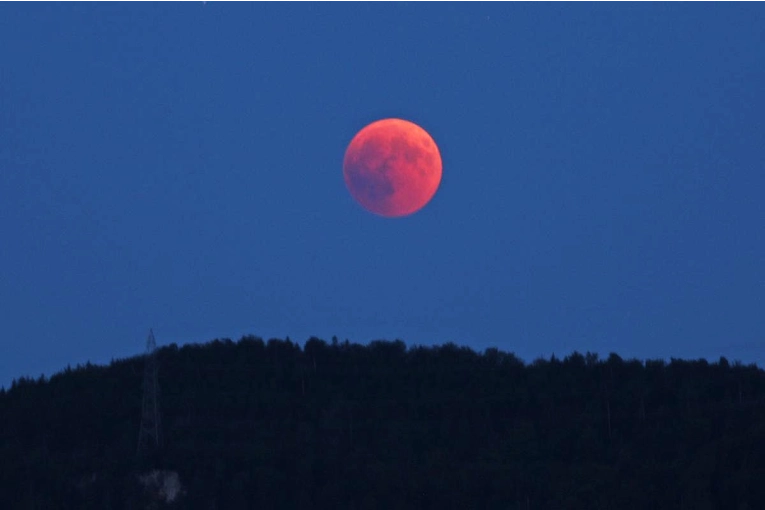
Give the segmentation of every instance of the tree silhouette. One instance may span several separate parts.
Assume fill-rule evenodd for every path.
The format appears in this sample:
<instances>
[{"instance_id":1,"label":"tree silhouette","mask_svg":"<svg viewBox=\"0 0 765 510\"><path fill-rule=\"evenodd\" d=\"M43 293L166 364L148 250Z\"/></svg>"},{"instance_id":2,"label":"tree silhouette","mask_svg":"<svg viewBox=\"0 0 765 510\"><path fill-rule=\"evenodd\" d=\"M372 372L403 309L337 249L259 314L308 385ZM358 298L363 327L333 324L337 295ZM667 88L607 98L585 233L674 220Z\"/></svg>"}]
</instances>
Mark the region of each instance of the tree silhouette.
<instances>
[{"instance_id":1,"label":"tree silhouette","mask_svg":"<svg viewBox=\"0 0 765 510\"><path fill-rule=\"evenodd\" d=\"M746 509L765 501L765 461L758 453L765 438L765 373L756 367L721 360L626 360L614 353L601 360L597 354L574 352L561 359L553 356L526 364L512 354L493 348L480 353L453 343L433 347L407 346L401 341L375 341L365 345L309 338L303 347L291 341L247 336L236 342L224 338L202 345L167 346L158 350L165 447L148 466L135 460L135 440L140 418L142 358L115 360L107 367L88 364L64 370L48 379L19 377L0 396L0 508L124 509L145 508L359 508L417 508L555 509L568 508ZM148 489L138 477L152 471L177 473L184 490L172 503L163 498L159 489Z\"/></svg>"}]
</instances>

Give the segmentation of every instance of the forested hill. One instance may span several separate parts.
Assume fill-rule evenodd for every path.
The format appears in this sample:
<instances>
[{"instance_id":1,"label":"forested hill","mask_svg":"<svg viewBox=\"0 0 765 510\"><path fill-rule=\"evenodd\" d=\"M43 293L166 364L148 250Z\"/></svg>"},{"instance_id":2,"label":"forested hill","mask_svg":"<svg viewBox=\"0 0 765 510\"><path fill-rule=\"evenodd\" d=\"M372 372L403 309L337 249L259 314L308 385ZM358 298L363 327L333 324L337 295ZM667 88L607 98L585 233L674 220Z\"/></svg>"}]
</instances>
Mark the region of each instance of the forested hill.
<instances>
[{"instance_id":1,"label":"forested hill","mask_svg":"<svg viewBox=\"0 0 765 510\"><path fill-rule=\"evenodd\" d=\"M765 371L726 361L641 361L576 353L526 364L513 355L493 349L480 353L454 345L408 348L401 342L374 342L367 346L310 339L303 348L291 342L246 337L237 342L217 340L204 345L170 346L157 350L163 446L149 458L137 459L136 451L141 413L142 357L120 360L107 367L89 365L67 370L46 380L20 379L0 395L0 509L122 509L153 508L215 509L583 509L757 509L765 506Z\"/></svg>"}]
</instances>

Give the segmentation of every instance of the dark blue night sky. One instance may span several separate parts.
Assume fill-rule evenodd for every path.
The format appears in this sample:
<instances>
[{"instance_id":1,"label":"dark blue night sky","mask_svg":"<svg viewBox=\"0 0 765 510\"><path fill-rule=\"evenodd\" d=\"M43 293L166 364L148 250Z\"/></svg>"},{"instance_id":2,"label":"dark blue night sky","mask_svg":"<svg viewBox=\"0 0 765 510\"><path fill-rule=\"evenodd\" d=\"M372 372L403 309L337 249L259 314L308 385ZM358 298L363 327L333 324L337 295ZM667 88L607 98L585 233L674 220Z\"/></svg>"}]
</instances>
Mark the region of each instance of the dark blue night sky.
<instances>
[{"instance_id":1,"label":"dark blue night sky","mask_svg":"<svg viewBox=\"0 0 765 510\"><path fill-rule=\"evenodd\" d=\"M481 350L494 345L528 360L579 351L641 358L720 358L762 364L765 360L765 204L765 4L345 4L226 4L200 3L0 4L0 386L21 375L37 376L88 361L100 363L141 353L149 327L153 327L159 344L196 342L251 333L303 342L311 335L360 342L400 338L410 345L453 342ZM433 136L443 156L443 181L435 197L423 210L407 218L385 219L363 210L350 196L343 181L342 160L348 141L366 124L390 116L416 121Z\"/></svg>"}]
</instances>

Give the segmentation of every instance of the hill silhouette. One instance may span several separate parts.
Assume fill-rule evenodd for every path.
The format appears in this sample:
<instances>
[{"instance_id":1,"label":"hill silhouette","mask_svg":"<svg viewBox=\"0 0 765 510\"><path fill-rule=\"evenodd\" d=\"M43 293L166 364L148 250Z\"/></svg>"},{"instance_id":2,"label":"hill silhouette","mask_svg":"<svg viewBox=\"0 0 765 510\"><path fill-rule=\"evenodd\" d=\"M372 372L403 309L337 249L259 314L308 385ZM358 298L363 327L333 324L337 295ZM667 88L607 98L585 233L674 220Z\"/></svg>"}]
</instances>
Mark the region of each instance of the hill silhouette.
<instances>
[{"instance_id":1,"label":"hill silhouette","mask_svg":"<svg viewBox=\"0 0 765 510\"><path fill-rule=\"evenodd\" d=\"M141 410L142 356L113 361L109 366L82 365L45 379L20 378L0 394L0 509L127 509L150 508L219 509L524 509L755 509L765 500L765 458L760 454L765 440L765 372L753 365L700 360L642 361L577 353L525 363L512 354L491 348L481 353L451 343L434 347L407 347L402 341L378 341L365 345L310 338L303 347L290 341L247 336L236 342L224 338L202 345L166 346L157 350L163 444L148 457L138 457L136 451Z\"/></svg>"}]
</instances>

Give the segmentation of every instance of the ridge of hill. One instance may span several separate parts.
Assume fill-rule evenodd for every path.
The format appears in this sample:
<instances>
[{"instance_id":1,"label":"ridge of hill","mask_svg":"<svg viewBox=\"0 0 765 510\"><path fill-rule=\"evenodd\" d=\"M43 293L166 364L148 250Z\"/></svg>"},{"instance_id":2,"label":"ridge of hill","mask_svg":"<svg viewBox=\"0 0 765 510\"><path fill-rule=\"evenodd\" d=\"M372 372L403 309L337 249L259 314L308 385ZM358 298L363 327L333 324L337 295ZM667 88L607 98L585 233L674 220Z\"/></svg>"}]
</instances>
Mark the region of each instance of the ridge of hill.
<instances>
[{"instance_id":1,"label":"ridge of hill","mask_svg":"<svg viewBox=\"0 0 765 510\"><path fill-rule=\"evenodd\" d=\"M408 347L401 341L376 341L366 345L310 338L303 347L291 341L247 336L236 342L226 339L180 347L174 344L157 349L163 445L148 458L137 458L136 451L141 411L142 356L113 361L108 367L87 364L40 379L20 378L0 394L0 508L122 509L149 508L284 508L425 509L430 508L529 509L751 509L765 499L765 459L757 453L765 442L765 372L755 366L721 360L625 360L613 353L603 360L591 352L525 363L512 354L491 348L481 353L451 343L433 347Z\"/></svg>"}]
</instances>

